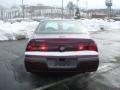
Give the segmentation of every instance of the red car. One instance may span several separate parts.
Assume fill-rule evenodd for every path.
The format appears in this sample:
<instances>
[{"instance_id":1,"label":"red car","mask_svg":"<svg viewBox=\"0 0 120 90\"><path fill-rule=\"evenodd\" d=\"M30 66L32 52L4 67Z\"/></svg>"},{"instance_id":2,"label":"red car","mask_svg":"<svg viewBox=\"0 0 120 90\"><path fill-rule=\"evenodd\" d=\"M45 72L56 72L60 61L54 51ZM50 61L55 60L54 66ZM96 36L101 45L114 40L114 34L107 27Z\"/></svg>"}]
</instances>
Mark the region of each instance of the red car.
<instances>
[{"instance_id":1,"label":"red car","mask_svg":"<svg viewBox=\"0 0 120 90\"><path fill-rule=\"evenodd\" d=\"M89 35L89 34L86 29L80 22L73 20L47 20L40 22L40 23L33 35L28 42L25 53L25 66L27 71L30 72L93 72L97 70L99 63L99 59L98 50L95 42Z\"/></svg>"}]
</instances>

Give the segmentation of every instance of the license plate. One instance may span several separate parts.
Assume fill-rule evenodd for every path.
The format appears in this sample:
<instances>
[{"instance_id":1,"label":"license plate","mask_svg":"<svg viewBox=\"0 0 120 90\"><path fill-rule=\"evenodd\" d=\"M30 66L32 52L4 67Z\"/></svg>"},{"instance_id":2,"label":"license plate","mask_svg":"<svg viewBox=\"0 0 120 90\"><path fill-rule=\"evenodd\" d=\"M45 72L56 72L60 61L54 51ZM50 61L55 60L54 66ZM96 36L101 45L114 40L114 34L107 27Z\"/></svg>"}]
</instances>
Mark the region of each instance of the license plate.
<instances>
[{"instance_id":1,"label":"license plate","mask_svg":"<svg viewBox=\"0 0 120 90\"><path fill-rule=\"evenodd\" d=\"M77 65L77 59L48 59L48 67L53 68L75 68Z\"/></svg>"},{"instance_id":2,"label":"license plate","mask_svg":"<svg viewBox=\"0 0 120 90\"><path fill-rule=\"evenodd\" d=\"M57 66L70 66L70 62L67 60L56 60L55 62L54 60L54 65Z\"/></svg>"}]
</instances>

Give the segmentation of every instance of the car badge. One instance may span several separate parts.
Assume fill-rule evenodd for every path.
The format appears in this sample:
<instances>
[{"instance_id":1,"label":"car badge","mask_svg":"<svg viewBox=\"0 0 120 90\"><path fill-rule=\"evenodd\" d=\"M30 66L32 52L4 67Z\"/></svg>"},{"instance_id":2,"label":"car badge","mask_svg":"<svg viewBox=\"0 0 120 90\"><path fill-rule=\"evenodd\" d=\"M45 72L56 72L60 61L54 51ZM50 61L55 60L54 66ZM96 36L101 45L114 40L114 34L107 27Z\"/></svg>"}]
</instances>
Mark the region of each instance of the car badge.
<instances>
[{"instance_id":1,"label":"car badge","mask_svg":"<svg viewBox=\"0 0 120 90\"><path fill-rule=\"evenodd\" d=\"M63 46L60 47L60 52L64 52L65 51L65 47Z\"/></svg>"}]
</instances>

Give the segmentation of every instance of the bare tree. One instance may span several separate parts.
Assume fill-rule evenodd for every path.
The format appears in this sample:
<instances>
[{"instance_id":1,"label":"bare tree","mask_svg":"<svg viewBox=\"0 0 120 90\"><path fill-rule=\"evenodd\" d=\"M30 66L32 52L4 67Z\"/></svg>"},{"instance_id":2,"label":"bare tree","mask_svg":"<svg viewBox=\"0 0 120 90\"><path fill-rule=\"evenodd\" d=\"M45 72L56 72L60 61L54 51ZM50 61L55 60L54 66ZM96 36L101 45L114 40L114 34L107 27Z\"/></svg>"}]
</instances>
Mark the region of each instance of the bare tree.
<instances>
[{"instance_id":1,"label":"bare tree","mask_svg":"<svg viewBox=\"0 0 120 90\"><path fill-rule=\"evenodd\" d=\"M0 19L3 20L4 18L4 13L5 7L4 7L0 5Z\"/></svg>"},{"instance_id":2,"label":"bare tree","mask_svg":"<svg viewBox=\"0 0 120 90\"><path fill-rule=\"evenodd\" d=\"M69 1L66 8L68 9L70 15L73 15L74 13L74 9L75 11L76 5L71 1Z\"/></svg>"}]
</instances>

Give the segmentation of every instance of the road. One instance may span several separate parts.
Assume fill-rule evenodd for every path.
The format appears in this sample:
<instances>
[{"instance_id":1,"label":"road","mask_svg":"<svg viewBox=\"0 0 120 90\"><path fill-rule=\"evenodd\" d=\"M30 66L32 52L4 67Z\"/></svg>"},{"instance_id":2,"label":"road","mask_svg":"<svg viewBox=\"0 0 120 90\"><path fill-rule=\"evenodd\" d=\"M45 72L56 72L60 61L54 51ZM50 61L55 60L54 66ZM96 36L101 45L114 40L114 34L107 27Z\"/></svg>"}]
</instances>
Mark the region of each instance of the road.
<instances>
[{"instance_id":1,"label":"road","mask_svg":"<svg viewBox=\"0 0 120 90\"><path fill-rule=\"evenodd\" d=\"M92 36L96 41L98 45L100 57L100 63L98 71L89 75L82 74L76 75L75 74L76 77L69 75L40 75L42 74L37 75L31 74L25 71L24 64L24 52L27 40L11 41L5 41L0 42L0 90L30 90L35 88L42 87L49 84L54 83L55 83L53 87L49 87L45 90L69 90L112 90L120 90L120 51L120 31L116 30L112 31L103 31L90 34L92 35Z\"/></svg>"}]
</instances>

